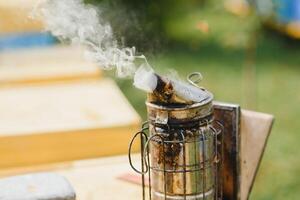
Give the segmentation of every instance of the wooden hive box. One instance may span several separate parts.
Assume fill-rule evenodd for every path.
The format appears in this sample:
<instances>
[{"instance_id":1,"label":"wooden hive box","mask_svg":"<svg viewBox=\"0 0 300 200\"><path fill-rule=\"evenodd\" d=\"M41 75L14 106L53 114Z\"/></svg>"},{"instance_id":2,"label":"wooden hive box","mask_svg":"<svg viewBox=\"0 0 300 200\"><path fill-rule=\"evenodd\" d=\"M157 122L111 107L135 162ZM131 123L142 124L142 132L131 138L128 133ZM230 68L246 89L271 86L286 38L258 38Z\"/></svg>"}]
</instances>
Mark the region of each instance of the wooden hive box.
<instances>
[{"instance_id":1,"label":"wooden hive box","mask_svg":"<svg viewBox=\"0 0 300 200\"><path fill-rule=\"evenodd\" d=\"M117 86L112 80L105 79L103 80L81 80L66 82L56 82L48 84L35 84L23 86L5 87L0 87L0 168L6 168L45 163L56 162L127 153L129 141L135 131L137 131L140 125L140 119L138 115L125 98Z\"/></svg>"},{"instance_id":2,"label":"wooden hive box","mask_svg":"<svg viewBox=\"0 0 300 200\"><path fill-rule=\"evenodd\" d=\"M71 46L56 45L51 47L37 48L13 51L8 51L0 53L0 86L14 85L19 84L49 82L65 80L88 79L93 79L101 77L101 69L93 63L88 61L84 57L84 53L82 48Z\"/></svg>"},{"instance_id":3,"label":"wooden hive box","mask_svg":"<svg viewBox=\"0 0 300 200\"><path fill-rule=\"evenodd\" d=\"M30 19L29 15L30 17L31 12L36 4L37 4L38 0L0 0L0 34L10 33L33 32L39 31L43 29L43 24L41 21Z\"/></svg>"}]
</instances>

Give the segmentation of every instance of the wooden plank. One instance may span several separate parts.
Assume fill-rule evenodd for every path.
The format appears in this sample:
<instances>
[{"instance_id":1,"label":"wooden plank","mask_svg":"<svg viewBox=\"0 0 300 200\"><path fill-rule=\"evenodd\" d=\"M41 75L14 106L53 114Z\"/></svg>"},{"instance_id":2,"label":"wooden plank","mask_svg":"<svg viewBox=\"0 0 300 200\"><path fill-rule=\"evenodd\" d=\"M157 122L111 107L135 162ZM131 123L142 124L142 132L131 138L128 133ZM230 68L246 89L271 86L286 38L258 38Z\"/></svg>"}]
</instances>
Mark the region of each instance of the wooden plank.
<instances>
[{"instance_id":1,"label":"wooden plank","mask_svg":"<svg viewBox=\"0 0 300 200\"><path fill-rule=\"evenodd\" d=\"M19 84L48 82L82 79L98 79L101 75L101 69L93 63L88 61L84 58L84 51L79 47L58 45L56 46L40 48L35 48L23 50L4 52L0 54L0 86L7 86Z\"/></svg>"},{"instance_id":2,"label":"wooden plank","mask_svg":"<svg viewBox=\"0 0 300 200\"><path fill-rule=\"evenodd\" d=\"M273 115L244 110L240 111L239 105L214 102L215 112L215 119L219 120L224 126L224 144L223 171L222 175L223 179L223 197L227 200L248 200L252 187L254 183L257 171L259 167L273 122Z\"/></svg>"},{"instance_id":3,"label":"wooden plank","mask_svg":"<svg viewBox=\"0 0 300 200\"><path fill-rule=\"evenodd\" d=\"M138 130L140 125L140 118L128 102L114 82L108 79L100 81L93 80L85 81L74 81L66 83L57 83L41 85L33 85L24 87L20 86L16 87L0 88L0 168L7 168L15 166L19 166L62 161L120 154L127 153L128 148L128 144L134 132Z\"/></svg>"},{"instance_id":4,"label":"wooden plank","mask_svg":"<svg viewBox=\"0 0 300 200\"><path fill-rule=\"evenodd\" d=\"M25 32L40 31L43 27L43 23L39 20L34 20L29 18L30 15L32 10L38 1L38 0L0 0L0 33L6 33Z\"/></svg>"},{"instance_id":5,"label":"wooden plank","mask_svg":"<svg viewBox=\"0 0 300 200\"><path fill-rule=\"evenodd\" d=\"M230 104L218 102L214 102L214 115L215 119L221 122L224 127L223 138L224 143L223 150L222 175L222 179L223 196L223 200L240 200L240 106L235 104Z\"/></svg>"},{"instance_id":6,"label":"wooden plank","mask_svg":"<svg viewBox=\"0 0 300 200\"><path fill-rule=\"evenodd\" d=\"M251 192L252 187L254 183L257 172L265 149L269 134L270 134L274 118L272 115L250 111L242 110L241 129L241 200L247 200Z\"/></svg>"},{"instance_id":7,"label":"wooden plank","mask_svg":"<svg viewBox=\"0 0 300 200\"><path fill-rule=\"evenodd\" d=\"M3 177L20 174L35 172L43 172L48 171L57 173L67 178L74 188L77 195L77 200L97 200L101 199L110 200L117 200L122 199L127 200L140 200L142 196L140 185L133 184L123 180L120 180L119 177L125 174L130 174L135 175L135 174L129 165L127 156L116 156L118 157L113 157L80 161L61 163L53 165L36 166L23 168L18 168L6 170L0 170L0 176ZM138 165L140 157L136 154L133 159L135 165Z\"/></svg>"}]
</instances>

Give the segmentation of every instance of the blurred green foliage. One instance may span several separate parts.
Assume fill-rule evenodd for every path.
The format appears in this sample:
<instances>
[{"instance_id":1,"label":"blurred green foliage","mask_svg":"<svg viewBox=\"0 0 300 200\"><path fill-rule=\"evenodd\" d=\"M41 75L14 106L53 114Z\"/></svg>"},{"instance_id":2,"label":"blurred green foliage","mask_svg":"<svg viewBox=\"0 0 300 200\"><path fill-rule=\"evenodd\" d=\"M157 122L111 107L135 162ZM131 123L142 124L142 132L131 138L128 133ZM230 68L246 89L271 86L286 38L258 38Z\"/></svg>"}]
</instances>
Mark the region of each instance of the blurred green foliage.
<instances>
[{"instance_id":1,"label":"blurred green foliage","mask_svg":"<svg viewBox=\"0 0 300 200\"><path fill-rule=\"evenodd\" d=\"M157 56L150 58L150 62L158 71L164 71L168 68L177 70L180 76L184 77L189 73L196 71L202 72L204 76L203 86L213 92L217 100L238 103L244 108L274 114L276 119L275 123L250 200L298 200L300 195L300 159L298 145L300 138L300 124L298 120L300 113L300 42L291 40L273 33L262 28L258 19L254 13L247 16L237 16L230 13L224 8L223 1L217 0L204 1L188 0L145 1L131 0L122 0L121 7L125 5L126 9L136 12L139 17L140 32L144 34L139 40L135 40L138 34L135 29L124 29L122 33L126 36L130 36L128 40L132 45L136 45L144 50L152 47ZM144 119L146 119L145 94L132 87L132 80L120 80L116 80L130 101ZM154 37L158 37L158 41L167 41L162 48L155 48ZM121 2L121 0L112 2Z\"/></svg>"}]
</instances>

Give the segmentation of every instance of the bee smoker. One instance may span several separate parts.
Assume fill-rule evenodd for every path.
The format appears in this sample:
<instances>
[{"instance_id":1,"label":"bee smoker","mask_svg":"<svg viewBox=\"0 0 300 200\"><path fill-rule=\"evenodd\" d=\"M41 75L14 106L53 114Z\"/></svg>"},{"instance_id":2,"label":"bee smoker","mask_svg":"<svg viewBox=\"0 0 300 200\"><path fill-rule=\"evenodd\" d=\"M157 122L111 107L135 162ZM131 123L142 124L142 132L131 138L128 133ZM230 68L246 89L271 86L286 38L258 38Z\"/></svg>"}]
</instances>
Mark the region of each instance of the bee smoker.
<instances>
[{"instance_id":1,"label":"bee smoker","mask_svg":"<svg viewBox=\"0 0 300 200\"><path fill-rule=\"evenodd\" d=\"M148 115L148 121L144 123L141 130L135 134L130 144L129 151L129 161L131 166L137 173L141 174L142 179L143 199L156 200L222 200L222 179L220 175L222 164L222 125L213 119L213 104L212 106L213 94L203 89L207 94L207 98L200 102L189 104L180 103L176 104L172 103L160 103L154 102L150 99L146 102ZM134 167L131 160L131 147L134 141L138 136L141 141L141 171Z\"/></svg>"}]
</instances>

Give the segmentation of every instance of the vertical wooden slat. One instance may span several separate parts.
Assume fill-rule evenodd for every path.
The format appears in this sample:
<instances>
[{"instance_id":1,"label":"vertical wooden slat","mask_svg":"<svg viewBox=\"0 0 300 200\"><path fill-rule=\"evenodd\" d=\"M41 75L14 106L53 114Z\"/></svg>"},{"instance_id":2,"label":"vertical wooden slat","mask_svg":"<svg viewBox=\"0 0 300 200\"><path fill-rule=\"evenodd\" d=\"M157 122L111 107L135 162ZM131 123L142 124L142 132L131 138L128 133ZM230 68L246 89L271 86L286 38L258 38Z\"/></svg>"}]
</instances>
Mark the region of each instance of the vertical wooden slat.
<instances>
[{"instance_id":1,"label":"vertical wooden slat","mask_svg":"<svg viewBox=\"0 0 300 200\"><path fill-rule=\"evenodd\" d=\"M221 122L224 127L224 131L223 135L224 141L222 174L223 182L222 189L223 187L223 200L239 200L240 198L240 137L240 106L233 104L227 104L218 102L214 102L214 115L215 119Z\"/></svg>"}]
</instances>

